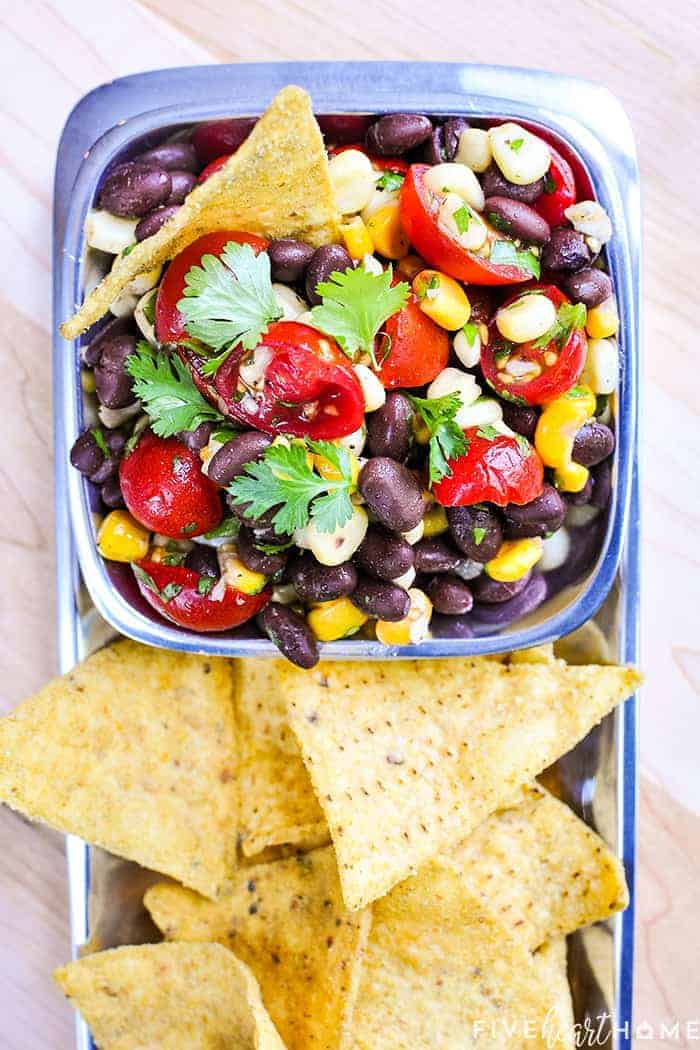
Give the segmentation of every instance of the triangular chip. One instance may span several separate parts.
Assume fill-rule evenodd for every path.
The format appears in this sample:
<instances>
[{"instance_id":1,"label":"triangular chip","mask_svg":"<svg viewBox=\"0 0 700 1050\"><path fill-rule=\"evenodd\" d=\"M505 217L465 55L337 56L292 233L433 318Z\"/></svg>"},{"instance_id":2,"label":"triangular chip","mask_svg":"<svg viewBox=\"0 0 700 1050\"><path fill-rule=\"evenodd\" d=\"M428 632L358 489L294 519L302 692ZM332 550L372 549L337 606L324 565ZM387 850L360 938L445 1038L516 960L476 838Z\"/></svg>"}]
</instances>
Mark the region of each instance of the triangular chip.
<instances>
[{"instance_id":1,"label":"triangular chip","mask_svg":"<svg viewBox=\"0 0 700 1050\"><path fill-rule=\"evenodd\" d=\"M217 896L235 869L237 824L236 745L230 664L222 661L146 647L124 640L98 652L65 676L56 678L0 722L0 801L63 832L75 834L118 855L171 876L209 896Z\"/></svg>"},{"instance_id":2,"label":"triangular chip","mask_svg":"<svg viewBox=\"0 0 700 1050\"><path fill-rule=\"evenodd\" d=\"M60 327L65 339L74 339L100 318L130 281L169 259L204 233L220 230L238 230L270 237L295 237L315 246L337 240L339 219L328 173L328 163L321 133L313 114L309 95L299 87L289 86L279 92L240 148L221 169L192 191L175 215L154 235L136 245L127 255L117 257L110 272L95 290L89 294L79 311Z\"/></svg>"},{"instance_id":3,"label":"triangular chip","mask_svg":"<svg viewBox=\"0 0 700 1050\"><path fill-rule=\"evenodd\" d=\"M344 898L349 908L359 908L376 899L434 855L447 851L466 838L491 812L512 802L521 786L571 748L620 701L632 693L641 679L635 670L622 667L570 667L560 661L540 664L508 665L477 659L458 662L449 660L363 663L328 662L305 673L291 666L282 673L292 723L335 846Z\"/></svg>"},{"instance_id":4,"label":"triangular chip","mask_svg":"<svg viewBox=\"0 0 700 1050\"><path fill-rule=\"evenodd\" d=\"M235 698L241 750L239 765L241 846L245 856L253 856L270 847L289 845L309 850L329 842L328 827L316 797L295 736L288 725L286 703L280 689L281 660L243 659L235 662Z\"/></svg>"},{"instance_id":5,"label":"triangular chip","mask_svg":"<svg viewBox=\"0 0 700 1050\"><path fill-rule=\"evenodd\" d=\"M263 1004L256 980L244 963L218 944L158 944L138 947L122 947L93 955L55 971L54 979L84 1017L100 1050L284 1050L284 1046Z\"/></svg>"}]
</instances>

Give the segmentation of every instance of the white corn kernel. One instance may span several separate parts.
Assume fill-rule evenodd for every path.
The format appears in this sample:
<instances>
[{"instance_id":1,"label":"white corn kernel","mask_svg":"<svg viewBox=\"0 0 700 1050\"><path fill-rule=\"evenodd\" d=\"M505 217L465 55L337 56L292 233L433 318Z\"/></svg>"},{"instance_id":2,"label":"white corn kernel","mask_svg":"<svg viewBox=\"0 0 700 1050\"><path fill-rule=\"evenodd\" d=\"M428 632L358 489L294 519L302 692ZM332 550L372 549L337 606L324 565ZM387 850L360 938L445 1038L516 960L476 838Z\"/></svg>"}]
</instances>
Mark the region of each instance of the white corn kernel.
<instances>
[{"instance_id":1,"label":"white corn kernel","mask_svg":"<svg viewBox=\"0 0 700 1050\"><path fill-rule=\"evenodd\" d=\"M98 410L98 415L101 423L109 429L114 429L122 425L141 411L141 405L140 401L137 401L124 407L115 409L109 408L103 405L99 405Z\"/></svg>"},{"instance_id":2,"label":"white corn kernel","mask_svg":"<svg viewBox=\"0 0 700 1050\"><path fill-rule=\"evenodd\" d=\"M93 210L88 213L85 223L85 233L87 244L91 247L111 254L118 255L125 249L135 244L135 230L139 220L115 216L104 210Z\"/></svg>"},{"instance_id":3,"label":"white corn kernel","mask_svg":"<svg viewBox=\"0 0 700 1050\"><path fill-rule=\"evenodd\" d=\"M491 140L487 131L479 128L469 128L462 132L455 157L455 162L465 165L473 171L479 173L486 171L492 160Z\"/></svg>"},{"instance_id":4,"label":"white corn kernel","mask_svg":"<svg viewBox=\"0 0 700 1050\"><path fill-rule=\"evenodd\" d=\"M283 314L282 320L289 321L296 321L309 310L308 303L295 293L293 289L286 285L279 283L273 283L272 286L274 294L278 307L282 310Z\"/></svg>"},{"instance_id":5,"label":"white corn kernel","mask_svg":"<svg viewBox=\"0 0 700 1050\"><path fill-rule=\"evenodd\" d=\"M494 160L505 178L518 185L525 185L533 183L545 175L551 165L551 154L545 142L512 121L490 129L489 133Z\"/></svg>"},{"instance_id":6,"label":"white corn kernel","mask_svg":"<svg viewBox=\"0 0 700 1050\"><path fill-rule=\"evenodd\" d=\"M424 531L424 523L422 519L412 530L402 534L403 538L411 545L415 545L423 537Z\"/></svg>"},{"instance_id":7,"label":"white corn kernel","mask_svg":"<svg viewBox=\"0 0 700 1050\"><path fill-rule=\"evenodd\" d=\"M458 240L465 249L475 251L482 247L486 240L488 233L487 228L479 215L458 195L454 193L448 193L442 201L438 211L438 221L440 226L452 237Z\"/></svg>"},{"instance_id":8,"label":"white corn kernel","mask_svg":"<svg viewBox=\"0 0 700 1050\"><path fill-rule=\"evenodd\" d=\"M199 451L199 457L202 465L201 467L202 473L208 476L208 467L213 457L223 446L225 442L218 440L215 436L211 436L208 442Z\"/></svg>"},{"instance_id":9,"label":"white corn kernel","mask_svg":"<svg viewBox=\"0 0 700 1050\"><path fill-rule=\"evenodd\" d=\"M115 300L111 303L109 308L111 313L117 318L131 316L134 312L139 300L139 296L133 294L123 289Z\"/></svg>"},{"instance_id":10,"label":"white corn kernel","mask_svg":"<svg viewBox=\"0 0 700 1050\"><path fill-rule=\"evenodd\" d=\"M293 584L289 583L274 587L272 593L272 601L285 605L293 604L297 600L298 596Z\"/></svg>"},{"instance_id":11,"label":"white corn kernel","mask_svg":"<svg viewBox=\"0 0 700 1050\"><path fill-rule=\"evenodd\" d=\"M576 203L566 208L564 213L571 223L575 230L587 236L595 239L601 246L609 241L613 232L612 223L607 213L597 201L585 200Z\"/></svg>"},{"instance_id":12,"label":"white corn kernel","mask_svg":"<svg viewBox=\"0 0 700 1050\"><path fill-rule=\"evenodd\" d=\"M584 527L590 524L597 516L600 512L598 508L591 504L586 504L581 506L573 505L568 508L565 519L565 524L572 527Z\"/></svg>"},{"instance_id":13,"label":"white corn kernel","mask_svg":"<svg viewBox=\"0 0 700 1050\"><path fill-rule=\"evenodd\" d=\"M393 579L392 581L395 585L407 590L412 587L416 577L416 569L412 566L399 577Z\"/></svg>"},{"instance_id":14,"label":"white corn kernel","mask_svg":"<svg viewBox=\"0 0 700 1050\"><path fill-rule=\"evenodd\" d=\"M540 294L526 294L509 305L499 309L496 314L496 325L501 335L509 341L520 344L539 338L552 327L556 319L556 310L553 303L547 296Z\"/></svg>"},{"instance_id":15,"label":"white corn kernel","mask_svg":"<svg viewBox=\"0 0 700 1050\"><path fill-rule=\"evenodd\" d=\"M453 346L456 356L465 368L472 368L479 364L481 352L481 339L477 325L469 324L470 335L468 337L463 328L457 332L453 341Z\"/></svg>"},{"instance_id":16,"label":"white corn kernel","mask_svg":"<svg viewBox=\"0 0 700 1050\"><path fill-rule=\"evenodd\" d=\"M266 370L274 356L272 349L263 345L245 353L241 360L238 377L243 386L252 391L259 391L264 387Z\"/></svg>"},{"instance_id":17,"label":"white corn kernel","mask_svg":"<svg viewBox=\"0 0 700 1050\"><path fill-rule=\"evenodd\" d=\"M350 149L337 154L330 159L328 169L337 207L342 214L353 214L361 211L369 202L375 190L375 174L368 156L358 150Z\"/></svg>"},{"instance_id":18,"label":"white corn kernel","mask_svg":"<svg viewBox=\"0 0 700 1050\"><path fill-rule=\"evenodd\" d=\"M484 192L473 171L464 164L456 163L442 163L430 167L424 177L424 183L436 194L454 193L478 211L483 211L485 202Z\"/></svg>"},{"instance_id":19,"label":"white corn kernel","mask_svg":"<svg viewBox=\"0 0 700 1050\"><path fill-rule=\"evenodd\" d=\"M146 311L150 312L154 309L157 290L152 289L144 294L139 300L134 311L134 319L140 331L144 337L152 346L156 347L158 343L155 332L155 328L146 315Z\"/></svg>"},{"instance_id":20,"label":"white corn kernel","mask_svg":"<svg viewBox=\"0 0 700 1050\"><path fill-rule=\"evenodd\" d=\"M363 258L361 264L364 270L369 273L380 276L384 273L384 268L379 260L373 254L366 254Z\"/></svg>"},{"instance_id":21,"label":"white corn kernel","mask_svg":"<svg viewBox=\"0 0 700 1050\"><path fill-rule=\"evenodd\" d=\"M441 371L429 386L427 392L427 398L436 399L454 393L459 395L463 407L470 405L481 395L481 389L472 375L454 367L447 367Z\"/></svg>"},{"instance_id":22,"label":"white corn kernel","mask_svg":"<svg viewBox=\"0 0 700 1050\"><path fill-rule=\"evenodd\" d=\"M496 399L483 396L481 396L469 405L462 407L455 416L455 420L462 429L491 425L503 419L501 404Z\"/></svg>"},{"instance_id":23,"label":"white corn kernel","mask_svg":"<svg viewBox=\"0 0 700 1050\"><path fill-rule=\"evenodd\" d=\"M386 401L386 391L378 377L371 369L363 364L353 365L353 369L362 389L365 402L365 411L370 413L381 407Z\"/></svg>"},{"instance_id":24,"label":"white corn kernel","mask_svg":"<svg viewBox=\"0 0 700 1050\"><path fill-rule=\"evenodd\" d=\"M368 202L362 210L361 216L365 224L371 216L386 205L391 203L399 198L399 191L392 191L375 188Z\"/></svg>"},{"instance_id":25,"label":"white corn kernel","mask_svg":"<svg viewBox=\"0 0 700 1050\"><path fill-rule=\"evenodd\" d=\"M295 533L295 542L309 549L321 565L336 566L351 558L364 539L368 526L368 515L362 507L354 506L351 518L331 533L318 531L313 519L302 531L304 543L300 544Z\"/></svg>"},{"instance_id":26,"label":"white corn kernel","mask_svg":"<svg viewBox=\"0 0 700 1050\"><path fill-rule=\"evenodd\" d=\"M367 437L367 429L364 423L362 426L350 434L340 438L335 439L334 443L346 449L350 452L359 457L364 448Z\"/></svg>"},{"instance_id":27,"label":"white corn kernel","mask_svg":"<svg viewBox=\"0 0 700 1050\"><path fill-rule=\"evenodd\" d=\"M565 562L568 556L570 548L570 537L565 527L561 527L550 536L543 540L542 553L538 566L539 571L548 572L560 568Z\"/></svg>"},{"instance_id":28,"label":"white corn kernel","mask_svg":"<svg viewBox=\"0 0 700 1050\"><path fill-rule=\"evenodd\" d=\"M605 395L613 393L617 387L619 375L619 356L616 340L609 339L589 339L585 366L580 381L583 385L589 386L595 395Z\"/></svg>"}]
</instances>

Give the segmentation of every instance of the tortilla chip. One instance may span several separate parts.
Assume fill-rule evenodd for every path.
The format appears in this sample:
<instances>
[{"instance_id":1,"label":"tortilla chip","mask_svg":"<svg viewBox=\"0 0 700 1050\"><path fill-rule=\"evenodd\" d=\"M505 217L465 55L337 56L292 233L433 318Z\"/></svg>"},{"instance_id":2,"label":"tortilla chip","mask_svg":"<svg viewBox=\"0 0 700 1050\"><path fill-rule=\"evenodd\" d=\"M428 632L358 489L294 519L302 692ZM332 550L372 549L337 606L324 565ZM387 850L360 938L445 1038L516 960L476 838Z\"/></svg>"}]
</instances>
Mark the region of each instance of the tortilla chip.
<instances>
[{"instance_id":1,"label":"tortilla chip","mask_svg":"<svg viewBox=\"0 0 700 1050\"><path fill-rule=\"evenodd\" d=\"M0 799L29 817L69 834L75 834L118 855L171 876L209 896L217 896L235 869L238 794L235 779L236 742L230 666L225 660L208 659L142 646L125 640L98 652L62 678L55 679L0 722Z\"/></svg>"},{"instance_id":2,"label":"tortilla chip","mask_svg":"<svg viewBox=\"0 0 700 1050\"><path fill-rule=\"evenodd\" d=\"M585 824L565 804L535 786L525 790L525 800L518 806L495 813L480 825L451 855L468 887L483 908L532 949L539 947L545 940L602 920L627 906L629 900L623 866L601 838Z\"/></svg>"},{"instance_id":3,"label":"tortilla chip","mask_svg":"<svg viewBox=\"0 0 700 1050\"><path fill-rule=\"evenodd\" d=\"M491 812L512 802L521 786L574 745L621 700L632 692L641 679L635 670L622 667L569 667L561 662L507 666L490 660L407 661L364 663L327 662L307 672L288 666L282 673L282 687L289 703L290 722L299 742L335 846L344 898L349 909L365 906L412 873L429 858L465 839Z\"/></svg>"},{"instance_id":4,"label":"tortilla chip","mask_svg":"<svg viewBox=\"0 0 700 1050\"><path fill-rule=\"evenodd\" d=\"M567 941L565 937L558 937L543 945L533 954L533 963L541 984L549 992L550 1010L545 1022L544 1033L547 1047L559 1047L563 1050L573 1050L577 1045L574 1013L571 989L568 978Z\"/></svg>"},{"instance_id":5,"label":"tortilla chip","mask_svg":"<svg viewBox=\"0 0 700 1050\"><path fill-rule=\"evenodd\" d=\"M244 963L218 944L159 944L137 947L122 947L90 956L56 971L53 978L84 1017L100 1050L255 1050L284 1050L284 1046L263 1004L256 980Z\"/></svg>"},{"instance_id":6,"label":"tortilla chip","mask_svg":"<svg viewBox=\"0 0 700 1050\"><path fill-rule=\"evenodd\" d=\"M235 698L241 750L239 763L240 803L240 830L242 850L246 856L253 856L271 847L291 845L308 850L328 843L330 836L324 816L317 800L296 739L288 724L286 705L280 686L281 660L241 659L235 663Z\"/></svg>"},{"instance_id":7,"label":"tortilla chip","mask_svg":"<svg viewBox=\"0 0 700 1050\"><path fill-rule=\"evenodd\" d=\"M174 216L154 235L139 243L128 254L116 257L110 272L87 297L78 312L60 327L65 339L74 339L100 318L123 289L137 276L172 258L202 234L219 230L243 231L270 237L294 237L316 246L339 240L339 218L328 173L328 162L321 133L313 114L309 95L299 87L287 86L277 94L244 143L221 169L192 191Z\"/></svg>"},{"instance_id":8,"label":"tortilla chip","mask_svg":"<svg viewBox=\"0 0 700 1050\"><path fill-rule=\"evenodd\" d=\"M268 1011L289 1050L338 1050L348 1044L361 960L371 921L370 910L349 914L343 905L333 850L327 847L298 857L245 869L231 896L213 903L188 890L165 883L150 888L144 901L158 927L168 939L182 941L216 941L231 949L248 964L258 980Z\"/></svg>"}]
</instances>

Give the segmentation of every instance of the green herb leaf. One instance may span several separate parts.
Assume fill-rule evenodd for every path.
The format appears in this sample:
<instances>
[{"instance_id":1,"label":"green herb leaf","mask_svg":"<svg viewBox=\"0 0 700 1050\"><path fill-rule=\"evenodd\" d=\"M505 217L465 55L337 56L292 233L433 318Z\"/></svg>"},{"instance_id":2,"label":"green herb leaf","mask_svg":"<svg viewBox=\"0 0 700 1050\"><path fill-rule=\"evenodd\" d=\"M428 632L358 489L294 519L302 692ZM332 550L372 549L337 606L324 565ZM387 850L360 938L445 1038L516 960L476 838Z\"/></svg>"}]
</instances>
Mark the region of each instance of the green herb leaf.
<instances>
[{"instance_id":1,"label":"green herb leaf","mask_svg":"<svg viewBox=\"0 0 700 1050\"><path fill-rule=\"evenodd\" d=\"M121 257L127 257L137 246L137 242L129 245L124 248L121 253Z\"/></svg>"},{"instance_id":2,"label":"green herb leaf","mask_svg":"<svg viewBox=\"0 0 700 1050\"><path fill-rule=\"evenodd\" d=\"M166 603L172 601L183 589L182 585L174 582L170 582L161 590L160 594L161 600Z\"/></svg>"},{"instance_id":3,"label":"green herb leaf","mask_svg":"<svg viewBox=\"0 0 700 1050\"><path fill-rule=\"evenodd\" d=\"M462 330L470 347L474 347L475 341L479 334L479 329L477 325L468 321L463 327Z\"/></svg>"},{"instance_id":4,"label":"green herb leaf","mask_svg":"<svg viewBox=\"0 0 700 1050\"><path fill-rule=\"evenodd\" d=\"M557 187L555 181L552 176L549 170L544 174L544 193L551 194L555 192Z\"/></svg>"},{"instance_id":5,"label":"green herb leaf","mask_svg":"<svg viewBox=\"0 0 700 1050\"><path fill-rule=\"evenodd\" d=\"M404 176L399 173L389 171L385 171L377 180L376 185L377 188L388 192L393 192L401 189L404 181Z\"/></svg>"},{"instance_id":6,"label":"green herb leaf","mask_svg":"<svg viewBox=\"0 0 700 1050\"><path fill-rule=\"evenodd\" d=\"M275 544L256 540L255 545L256 549L267 555L274 555L285 552L295 545L293 542Z\"/></svg>"},{"instance_id":7,"label":"green herb leaf","mask_svg":"<svg viewBox=\"0 0 700 1050\"><path fill-rule=\"evenodd\" d=\"M199 579L197 585L197 593L202 596L207 596L213 588L216 581L214 577L206 575L199 576Z\"/></svg>"},{"instance_id":8,"label":"green herb leaf","mask_svg":"<svg viewBox=\"0 0 700 1050\"><path fill-rule=\"evenodd\" d=\"M290 533L305 527L312 519L319 532L332 532L343 525L351 518L353 511L350 495L357 489L353 480L350 455L344 448L326 441L308 440L304 443L297 441L290 444L269 445L261 459L246 466L246 473L233 479L228 491L235 504L246 507L246 512L251 518L259 517L276 507L272 523L278 533ZM334 480L321 477L307 461L307 450L325 457L341 475L340 479Z\"/></svg>"},{"instance_id":9,"label":"green herb leaf","mask_svg":"<svg viewBox=\"0 0 700 1050\"><path fill-rule=\"evenodd\" d=\"M490 424L486 424L479 427L477 431L477 436L490 441L502 436L496 428Z\"/></svg>"},{"instance_id":10,"label":"green herb leaf","mask_svg":"<svg viewBox=\"0 0 700 1050\"><path fill-rule=\"evenodd\" d=\"M509 146L511 150L517 153L522 147L524 143L524 138L523 137L509 141Z\"/></svg>"},{"instance_id":11,"label":"green herb leaf","mask_svg":"<svg viewBox=\"0 0 700 1050\"><path fill-rule=\"evenodd\" d=\"M486 528L476 526L472 528L473 539L476 546L480 546L482 542L486 535Z\"/></svg>"},{"instance_id":12,"label":"green herb leaf","mask_svg":"<svg viewBox=\"0 0 700 1050\"><path fill-rule=\"evenodd\" d=\"M448 460L458 458L467 452L469 443L455 418L463 404L457 392L438 398L428 399L407 395L413 407L430 433L429 454L429 482L433 484L452 474Z\"/></svg>"},{"instance_id":13,"label":"green herb leaf","mask_svg":"<svg viewBox=\"0 0 700 1050\"><path fill-rule=\"evenodd\" d=\"M574 304L563 303L559 306L554 324L540 337L532 342L532 348L543 349L554 341L560 349L564 346L575 329L581 329L586 325L587 311L584 303Z\"/></svg>"},{"instance_id":14,"label":"green herb leaf","mask_svg":"<svg viewBox=\"0 0 700 1050\"><path fill-rule=\"evenodd\" d=\"M539 258L530 250L518 250L513 242L506 240L496 240L493 244L489 258L489 262L500 265L514 266L526 271L539 280L541 270Z\"/></svg>"},{"instance_id":15,"label":"green herb leaf","mask_svg":"<svg viewBox=\"0 0 700 1050\"><path fill-rule=\"evenodd\" d=\"M174 582L170 582L160 591L152 576L135 563L132 563L132 569L137 579L140 583L166 603L174 599L182 590L182 585Z\"/></svg>"},{"instance_id":16,"label":"green herb leaf","mask_svg":"<svg viewBox=\"0 0 700 1050\"><path fill-rule=\"evenodd\" d=\"M170 355L156 351L146 342L142 340L137 344L136 351L127 358L126 370L134 378L133 391L142 402L145 410L150 417L152 429L156 435L165 438L183 431L195 430L202 422L212 421L223 422L225 418L210 404L205 400L195 385L188 368L177 355Z\"/></svg>"},{"instance_id":17,"label":"green herb leaf","mask_svg":"<svg viewBox=\"0 0 700 1050\"><path fill-rule=\"evenodd\" d=\"M98 447L105 457L109 459L110 452L105 440L102 430L98 427L94 427L91 432Z\"/></svg>"},{"instance_id":18,"label":"green herb leaf","mask_svg":"<svg viewBox=\"0 0 700 1050\"><path fill-rule=\"evenodd\" d=\"M589 392L586 388L578 386L574 386L567 391L564 396L568 399L581 399L589 396Z\"/></svg>"},{"instance_id":19,"label":"green herb leaf","mask_svg":"<svg viewBox=\"0 0 700 1050\"><path fill-rule=\"evenodd\" d=\"M237 518L230 516L225 518L215 528L204 534L204 538L209 540L223 538L235 538L239 532L241 523Z\"/></svg>"},{"instance_id":20,"label":"green herb leaf","mask_svg":"<svg viewBox=\"0 0 700 1050\"><path fill-rule=\"evenodd\" d=\"M532 447L527 438L523 434L515 433L515 439L518 445L520 452L526 459L530 454Z\"/></svg>"},{"instance_id":21,"label":"green herb leaf","mask_svg":"<svg viewBox=\"0 0 700 1050\"><path fill-rule=\"evenodd\" d=\"M186 535L190 535L194 534L197 530L197 521L191 521L183 526L182 530Z\"/></svg>"},{"instance_id":22,"label":"green herb leaf","mask_svg":"<svg viewBox=\"0 0 700 1050\"><path fill-rule=\"evenodd\" d=\"M239 344L245 349L253 349L267 330L268 324L283 316L272 289L269 255L263 251L257 256L249 244L239 244L232 241L225 246L220 258L208 254L203 256L199 266L191 267L185 278L184 296L176 306L184 316L186 328L189 335L217 351Z\"/></svg>"},{"instance_id":23,"label":"green herb leaf","mask_svg":"<svg viewBox=\"0 0 700 1050\"><path fill-rule=\"evenodd\" d=\"M382 274L371 274L361 266L355 269L332 273L327 281L317 284L316 292L324 298L322 304L313 308L311 312L314 324L337 341L347 356L352 357L359 352L367 353L374 362L374 339L384 322L403 307L409 296L410 288L406 282L400 282L392 287L392 269L390 265Z\"/></svg>"},{"instance_id":24,"label":"green herb leaf","mask_svg":"<svg viewBox=\"0 0 700 1050\"><path fill-rule=\"evenodd\" d=\"M155 326L155 312L157 293L157 289L154 289L146 301L143 306L143 313L146 319L151 326Z\"/></svg>"},{"instance_id":25,"label":"green herb leaf","mask_svg":"<svg viewBox=\"0 0 700 1050\"><path fill-rule=\"evenodd\" d=\"M465 203L453 212L453 217L459 233L462 234L466 233L469 227L472 217L472 212Z\"/></svg>"}]
</instances>

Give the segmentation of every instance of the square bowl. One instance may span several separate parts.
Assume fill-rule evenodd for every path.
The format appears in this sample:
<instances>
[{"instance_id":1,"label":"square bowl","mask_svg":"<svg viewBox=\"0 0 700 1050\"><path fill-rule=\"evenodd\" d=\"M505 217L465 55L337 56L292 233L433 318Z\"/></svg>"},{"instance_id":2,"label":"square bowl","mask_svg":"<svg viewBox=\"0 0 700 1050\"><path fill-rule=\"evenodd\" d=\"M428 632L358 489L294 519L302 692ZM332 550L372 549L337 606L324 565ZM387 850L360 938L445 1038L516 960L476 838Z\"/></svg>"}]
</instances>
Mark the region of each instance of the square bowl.
<instances>
[{"instance_id":1,"label":"square bowl","mask_svg":"<svg viewBox=\"0 0 700 1050\"><path fill-rule=\"evenodd\" d=\"M619 310L621 376L615 412L616 443L611 503L595 524L600 551L583 578L559 591L526 617L506 626L480 621L473 637L459 636L457 629L416 645L391 647L356 636L321 646L322 658L364 659L425 658L482 654L542 644L572 632L594 614L608 594L616 573L629 514L632 467L636 449L637 381L639 346L639 188L633 136L623 109L610 93L586 81L519 69L445 64L370 63L284 63L169 70L122 79L88 94L70 115L59 146L56 176L56 247L61 259L55 278L54 307L56 326L82 301L93 263L85 249L83 225L107 167L159 142L181 129L206 119L258 117L279 87L296 82L310 91L317 115L370 115L395 110L422 112L435 116L462 115L472 120L517 119L561 144L612 219L616 233L606 250ZM83 426L83 399L80 381L80 343L66 343L57 332L54 341L57 499L68 500L70 520L83 578L98 612L119 632L144 643L184 651L223 655L273 656L279 651L250 624L222 634L200 634L169 624L154 613L140 595L128 566L104 562L97 551L94 519L95 491L78 473L68 468L68 452Z\"/></svg>"}]
</instances>

